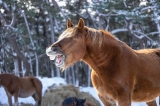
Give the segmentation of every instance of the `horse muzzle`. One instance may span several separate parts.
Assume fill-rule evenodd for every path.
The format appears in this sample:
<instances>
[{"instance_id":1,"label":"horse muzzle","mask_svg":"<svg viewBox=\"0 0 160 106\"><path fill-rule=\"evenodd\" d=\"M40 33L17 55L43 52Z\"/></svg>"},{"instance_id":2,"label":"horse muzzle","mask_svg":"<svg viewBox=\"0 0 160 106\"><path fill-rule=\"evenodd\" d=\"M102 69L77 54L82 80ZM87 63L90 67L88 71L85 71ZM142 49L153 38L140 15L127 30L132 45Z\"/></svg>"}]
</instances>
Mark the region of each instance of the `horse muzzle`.
<instances>
[{"instance_id":1,"label":"horse muzzle","mask_svg":"<svg viewBox=\"0 0 160 106\"><path fill-rule=\"evenodd\" d=\"M55 60L55 63L57 67L61 67L61 68L65 67L65 59L66 57L64 53L62 52L60 52L59 48L55 47L49 47L46 49L46 53L48 57L49 55L50 60Z\"/></svg>"}]
</instances>

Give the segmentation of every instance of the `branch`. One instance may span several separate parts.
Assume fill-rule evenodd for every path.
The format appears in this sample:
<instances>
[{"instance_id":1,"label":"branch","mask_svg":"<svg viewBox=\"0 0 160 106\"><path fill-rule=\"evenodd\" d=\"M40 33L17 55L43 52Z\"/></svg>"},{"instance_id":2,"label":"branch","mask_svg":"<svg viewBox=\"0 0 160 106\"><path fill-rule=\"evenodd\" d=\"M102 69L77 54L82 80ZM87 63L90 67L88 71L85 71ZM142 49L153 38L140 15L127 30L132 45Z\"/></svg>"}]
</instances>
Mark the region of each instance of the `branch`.
<instances>
[{"instance_id":1,"label":"branch","mask_svg":"<svg viewBox=\"0 0 160 106\"><path fill-rule=\"evenodd\" d=\"M16 20L15 16L16 17L13 11L12 16L12 20L10 24L8 25L6 24L6 20L5 19L2 15L1 13L0 16L1 14L0 20L1 18L1 21L5 27L8 27L15 31L19 30L18 29L13 27L15 24Z\"/></svg>"},{"instance_id":2,"label":"branch","mask_svg":"<svg viewBox=\"0 0 160 106\"><path fill-rule=\"evenodd\" d=\"M81 15L79 12L76 12L81 18L86 19L90 17L86 15L86 16Z\"/></svg>"},{"instance_id":3,"label":"branch","mask_svg":"<svg viewBox=\"0 0 160 106\"><path fill-rule=\"evenodd\" d=\"M4 51L8 52L6 53L8 54L14 58L16 58L16 55L14 55L5 48L3 44L0 44L0 48L1 46L4 50Z\"/></svg>"},{"instance_id":4,"label":"branch","mask_svg":"<svg viewBox=\"0 0 160 106\"><path fill-rule=\"evenodd\" d=\"M113 14L107 13L109 14L104 14L100 13L97 9L96 12L99 16L105 17L118 16L122 14Z\"/></svg>"},{"instance_id":5,"label":"branch","mask_svg":"<svg viewBox=\"0 0 160 106\"><path fill-rule=\"evenodd\" d=\"M8 27L12 29L13 30L17 31L18 29L13 27L10 25L5 25L3 26Z\"/></svg>"},{"instance_id":6,"label":"branch","mask_svg":"<svg viewBox=\"0 0 160 106\"><path fill-rule=\"evenodd\" d=\"M95 21L91 14L89 12L87 7L86 10L86 11L92 21L95 28L96 28L96 24L94 23Z\"/></svg>"},{"instance_id":7,"label":"branch","mask_svg":"<svg viewBox=\"0 0 160 106\"><path fill-rule=\"evenodd\" d=\"M15 25L16 17L15 13L13 11L12 14L12 20L10 24L10 26L14 26Z\"/></svg>"},{"instance_id":8,"label":"branch","mask_svg":"<svg viewBox=\"0 0 160 106\"><path fill-rule=\"evenodd\" d=\"M107 25L105 29L108 30L109 28L110 18L108 17L106 18L107 24Z\"/></svg>"},{"instance_id":9,"label":"branch","mask_svg":"<svg viewBox=\"0 0 160 106\"><path fill-rule=\"evenodd\" d=\"M63 11L61 9L58 4L55 0L52 0L52 2L54 6L54 8L58 10L62 13L65 18L67 18L67 17Z\"/></svg>"},{"instance_id":10,"label":"branch","mask_svg":"<svg viewBox=\"0 0 160 106\"><path fill-rule=\"evenodd\" d=\"M123 0L123 3L125 7L127 7L126 0Z\"/></svg>"},{"instance_id":11,"label":"branch","mask_svg":"<svg viewBox=\"0 0 160 106\"><path fill-rule=\"evenodd\" d=\"M140 39L143 39L141 38L145 37L153 42L153 41L149 36L148 38L147 34L145 34L139 31L133 31L135 36ZM142 35L140 36L136 35L135 33L138 33Z\"/></svg>"},{"instance_id":12,"label":"branch","mask_svg":"<svg viewBox=\"0 0 160 106\"><path fill-rule=\"evenodd\" d=\"M3 2L3 8L4 6L5 10L10 11L9 7L7 6L6 2Z\"/></svg>"},{"instance_id":13,"label":"branch","mask_svg":"<svg viewBox=\"0 0 160 106\"><path fill-rule=\"evenodd\" d=\"M99 3L99 0L90 0L94 3Z\"/></svg>"},{"instance_id":14,"label":"branch","mask_svg":"<svg viewBox=\"0 0 160 106\"><path fill-rule=\"evenodd\" d=\"M35 47L31 36L31 33L28 23L25 13L21 10L22 15L24 18L26 25L29 35L31 41L32 47Z\"/></svg>"},{"instance_id":15,"label":"branch","mask_svg":"<svg viewBox=\"0 0 160 106\"><path fill-rule=\"evenodd\" d=\"M61 30L61 27L59 27L58 22L55 16L54 17L54 21L55 25L58 30Z\"/></svg>"},{"instance_id":16,"label":"branch","mask_svg":"<svg viewBox=\"0 0 160 106\"><path fill-rule=\"evenodd\" d=\"M160 34L160 32L152 32L150 33L146 34L149 35Z\"/></svg>"},{"instance_id":17,"label":"branch","mask_svg":"<svg viewBox=\"0 0 160 106\"><path fill-rule=\"evenodd\" d=\"M125 28L121 28L123 29L116 29L111 31L112 35L113 34L121 32L127 32L129 30Z\"/></svg>"},{"instance_id":18,"label":"branch","mask_svg":"<svg viewBox=\"0 0 160 106\"><path fill-rule=\"evenodd\" d=\"M147 10L148 12L148 9L155 9L157 7L155 6L147 6L149 7L142 8L141 11L143 11Z\"/></svg>"},{"instance_id":19,"label":"branch","mask_svg":"<svg viewBox=\"0 0 160 106\"><path fill-rule=\"evenodd\" d=\"M134 36L139 39L143 39L145 37L141 35L141 36L136 35L138 34L133 33Z\"/></svg>"}]
</instances>

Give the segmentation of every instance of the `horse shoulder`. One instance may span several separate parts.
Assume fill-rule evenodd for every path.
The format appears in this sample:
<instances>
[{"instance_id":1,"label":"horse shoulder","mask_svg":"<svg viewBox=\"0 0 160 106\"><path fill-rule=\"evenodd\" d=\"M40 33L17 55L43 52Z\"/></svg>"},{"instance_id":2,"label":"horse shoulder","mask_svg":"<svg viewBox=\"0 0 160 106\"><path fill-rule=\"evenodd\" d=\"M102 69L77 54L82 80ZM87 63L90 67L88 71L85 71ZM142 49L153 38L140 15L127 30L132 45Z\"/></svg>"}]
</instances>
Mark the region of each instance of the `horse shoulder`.
<instances>
[{"instance_id":1,"label":"horse shoulder","mask_svg":"<svg viewBox=\"0 0 160 106\"><path fill-rule=\"evenodd\" d=\"M18 94L19 88L19 78L16 76L11 74L9 75L6 74L6 80L5 78L6 82L3 82L7 85L2 87L4 87L6 92L7 92L11 95L13 95L13 93L17 92Z\"/></svg>"}]
</instances>

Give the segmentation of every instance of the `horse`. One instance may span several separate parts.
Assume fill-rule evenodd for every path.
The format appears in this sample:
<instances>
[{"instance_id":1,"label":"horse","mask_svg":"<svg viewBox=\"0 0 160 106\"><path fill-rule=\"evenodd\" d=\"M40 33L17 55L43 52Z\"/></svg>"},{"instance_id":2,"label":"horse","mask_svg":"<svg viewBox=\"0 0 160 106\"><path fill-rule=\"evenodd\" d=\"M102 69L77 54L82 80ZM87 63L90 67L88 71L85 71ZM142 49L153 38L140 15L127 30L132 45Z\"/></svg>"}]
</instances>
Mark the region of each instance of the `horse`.
<instances>
[{"instance_id":1,"label":"horse","mask_svg":"<svg viewBox=\"0 0 160 106\"><path fill-rule=\"evenodd\" d=\"M89 65L92 70L91 73L91 79L93 86L96 90L99 97L105 106L114 106L118 103L118 106L131 106L131 102L146 102L150 106L156 106L155 98L160 95L160 49L156 48L152 49L145 49L135 50L129 47L126 43L121 41L109 32L104 30L100 30L92 28L85 26L84 19L80 18L77 25L74 25L68 18L66 26L67 26L65 31L60 35L58 40L46 48L46 53L48 57L49 55L50 60L55 60L56 66L64 70L78 61L82 61Z\"/></svg>"},{"instance_id":2,"label":"horse","mask_svg":"<svg viewBox=\"0 0 160 106\"><path fill-rule=\"evenodd\" d=\"M86 99L81 99L74 97L70 97L63 100L65 101L62 102L62 106L96 106L92 104L93 103L87 102L86 103Z\"/></svg>"},{"instance_id":3,"label":"horse","mask_svg":"<svg viewBox=\"0 0 160 106\"><path fill-rule=\"evenodd\" d=\"M18 106L18 97L22 98L26 98L27 97L32 96L36 102L36 104L37 106L41 106L42 94L42 84L40 80L39 79L32 76L19 77L14 75L15 74L0 74L0 85L2 85L4 87L6 94L8 98L8 102L9 106L12 106L12 96L14 96L15 106Z\"/></svg>"}]
</instances>

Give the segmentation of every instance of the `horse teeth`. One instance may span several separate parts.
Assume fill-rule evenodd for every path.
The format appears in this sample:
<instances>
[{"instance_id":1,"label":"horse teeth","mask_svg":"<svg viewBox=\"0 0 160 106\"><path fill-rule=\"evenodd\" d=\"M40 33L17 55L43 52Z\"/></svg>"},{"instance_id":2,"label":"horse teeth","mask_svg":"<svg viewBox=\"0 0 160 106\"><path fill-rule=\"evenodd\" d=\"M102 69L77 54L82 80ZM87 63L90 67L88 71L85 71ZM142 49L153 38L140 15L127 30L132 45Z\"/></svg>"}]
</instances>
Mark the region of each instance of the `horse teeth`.
<instances>
[{"instance_id":1,"label":"horse teeth","mask_svg":"<svg viewBox=\"0 0 160 106\"><path fill-rule=\"evenodd\" d=\"M49 56L50 60L54 60L55 58L55 56L50 56L50 58Z\"/></svg>"}]
</instances>

